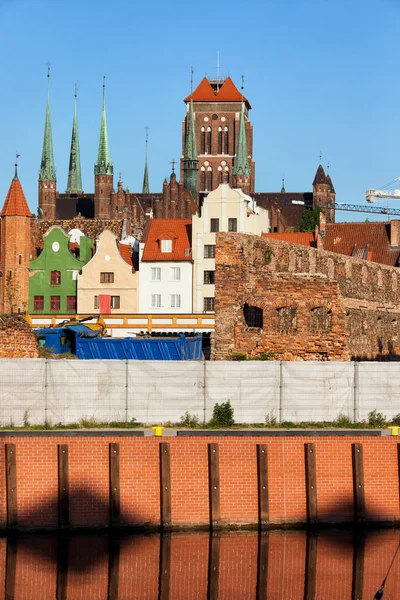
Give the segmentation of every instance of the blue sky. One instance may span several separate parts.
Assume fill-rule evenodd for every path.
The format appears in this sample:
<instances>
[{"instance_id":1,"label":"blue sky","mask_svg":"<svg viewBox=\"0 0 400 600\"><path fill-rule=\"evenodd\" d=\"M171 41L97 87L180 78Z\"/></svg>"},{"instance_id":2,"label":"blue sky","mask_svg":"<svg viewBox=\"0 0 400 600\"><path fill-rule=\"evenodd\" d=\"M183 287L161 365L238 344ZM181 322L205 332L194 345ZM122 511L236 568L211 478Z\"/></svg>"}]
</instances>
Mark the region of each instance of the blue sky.
<instances>
[{"instance_id":1,"label":"blue sky","mask_svg":"<svg viewBox=\"0 0 400 600\"><path fill-rule=\"evenodd\" d=\"M96 159L100 121L102 76L107 74L107 112L110 147L115 173L122 172L124 183L133 191L141 191L143 174L145 126L149 126L149 167L151 192L161 191L163 178L170 173L170 160L179 158L181 146L181 123L185 113L183 98L190 92L190 66L194 67L196 85L205 74L214 75L219 51L221 75L230 74L239 87L241 75L245 76L245 93L252 105L251 118L254 128L254 150L257 191L279 191L283 173L288 191L309 191L322 151L324 167L328 161L339 202L362 203L366 188L378 187L400 175L399 129L400 81L398 75L399 56L400 4L397 0L268 0L251 2L205 3L115 0L0 0L0 62L1 68L0 121L0 204L6 194L12 177L15 151L21 153L19 175L32 211L37 211L37 175L40 163L46 100L46 61L52 62L51 103L55 161L59 191L66 189L75 81L79 87L78 114L84 191L93 191L93 166ZM341 212L339 220L365 220L366 214Z\"/></svg>"}]
</instances>

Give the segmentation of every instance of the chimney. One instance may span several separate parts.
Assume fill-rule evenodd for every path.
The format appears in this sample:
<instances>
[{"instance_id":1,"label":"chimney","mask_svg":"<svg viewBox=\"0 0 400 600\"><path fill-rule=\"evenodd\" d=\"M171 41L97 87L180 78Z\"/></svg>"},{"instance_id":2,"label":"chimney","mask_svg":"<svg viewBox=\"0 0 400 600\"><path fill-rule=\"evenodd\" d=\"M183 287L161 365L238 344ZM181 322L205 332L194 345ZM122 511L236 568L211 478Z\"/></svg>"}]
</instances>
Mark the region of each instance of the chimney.
<instances>
[{"instance_id":1,"label":"chimney","mask_svg":"<svg viewBox=\"0 0 400 600\"><path fill-rule=\"evenodd\" d=\"M400 220L393 220L391 221L390 222L390 246L393 247L399 247L400 245Z\"/></svg>"}]
</instances>

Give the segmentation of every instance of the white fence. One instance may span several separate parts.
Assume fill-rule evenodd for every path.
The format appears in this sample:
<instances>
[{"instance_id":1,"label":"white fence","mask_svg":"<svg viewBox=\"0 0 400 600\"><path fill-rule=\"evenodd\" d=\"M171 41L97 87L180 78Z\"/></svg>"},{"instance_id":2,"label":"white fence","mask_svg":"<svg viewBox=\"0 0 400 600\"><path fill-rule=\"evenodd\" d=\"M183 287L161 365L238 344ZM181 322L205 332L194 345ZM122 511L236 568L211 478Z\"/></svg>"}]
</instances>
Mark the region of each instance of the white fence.
<instances>
[{"instance_id":1,"label":"white fence","mask_svg":"<svg viewBox=\"0 0 400 600\"><path fill-rule=\"evenodd\" d=\"M84 418L100 422L129 421L133 418L142 423L179 422L186 411L199 416L200 422L210 420L215 403L231 401L237 423L264 423L267 415L281 421L334 421L340 413L356 421L366 419L370 411L376 409L389 418L400 413L400 363L364 362L219 362L132 361L94 360L90 361L29 359L0 359L0 425L21 425L26 420L33 424L42 424L46 422L67 424L77 422Z\"/></svg>"}]
</instances>

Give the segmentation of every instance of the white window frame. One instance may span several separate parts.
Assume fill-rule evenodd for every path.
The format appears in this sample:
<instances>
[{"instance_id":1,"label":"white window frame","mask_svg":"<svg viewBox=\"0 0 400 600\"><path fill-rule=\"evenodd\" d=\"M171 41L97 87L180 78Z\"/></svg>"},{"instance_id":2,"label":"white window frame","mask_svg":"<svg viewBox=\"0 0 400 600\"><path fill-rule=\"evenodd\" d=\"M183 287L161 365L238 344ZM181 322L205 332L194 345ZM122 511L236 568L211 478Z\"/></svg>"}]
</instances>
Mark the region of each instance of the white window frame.
<instances>
[{"instance_id":1,"label":"white window frame","mask_svg":"<svg viewBox=\"0 0 400 600\"><path fill-rule=\"evenodd\" d=\"M181 295L179 294L171 294L170 297L170 307L173 308L181 308Z\"/></svg>"},{"instance_id":2,"label":"white window frame","mask_svg":"<svg viewBox=\"0 0 400 600\"><path fill-rule=\"evenodd\" d=\"M172 240L170 239L163 239L165 240L161 240L161 252L164 253L171 253L172 251Z\"/></svg>"},{"instance_id":3,"label":"white window frame","mask_svg":"<svg viewBox=\"0 0 400 600\"><path fill-rule=\"evenodd\" d=\"M177 282L181 281L181 267L170 267L170 281Z\"/></svg>"},{"instance_id":4,"label":"white window frame","mask_svg":"<svg viewBox=\"0 0 400 600\"><path fill-rule=\"evenodd\" d=\"M151 308L161 308L161 294L151 294Z\"/></svg>"},{"instance_id":5,"label":"white window frame","mask_svg":"<svg viewBox=\"0 0 400 600\"><path fill-rule=\"evenodd\" d=\"M161 268L159 267L151 267L151 281L161 281Z\"/></svg>"}]
</instances>

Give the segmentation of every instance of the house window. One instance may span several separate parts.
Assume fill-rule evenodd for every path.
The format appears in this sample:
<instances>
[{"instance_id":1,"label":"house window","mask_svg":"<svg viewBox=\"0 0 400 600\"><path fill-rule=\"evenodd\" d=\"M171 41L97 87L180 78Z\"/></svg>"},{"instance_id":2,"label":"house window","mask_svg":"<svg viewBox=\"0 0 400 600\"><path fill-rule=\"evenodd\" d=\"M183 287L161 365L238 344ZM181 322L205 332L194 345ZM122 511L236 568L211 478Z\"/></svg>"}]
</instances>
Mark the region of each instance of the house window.
<instances>
[{"instance_id":1,"label":"house window","mask_svg":"<svg viewBox=\"0 0 400 600\"><path fill-rule=\"evenodd\" d=\"M204 258L215 258L215 245L205 245L204 248Z\"/></svg>"},{"instance_id":2,"label":"house window","mask_svg":"<svg viewBox=\"0 0 400 600\"><path fill-rule=\"evenodd\" d=\"M111 296L110 305L112 310L113 309L119 309L120 307L120 296Z\"/></svg>"},{"instance_id":3,"label":"house window","mask_svg":"<svg viewBox=\"0 0 400 600\"><path fill-rule=\"evenodd\" d=\"M204 312L214 311L215 300L214 297L204 297L203 302L203 308Z\"/></svg>"},{"instance_id":4,"label":"house window","mask_svg":"<svg viewBox=\"0 0 400 600\"><path fill-rule=\"evenodd\" d=\"M210 232L219 232L219 219L217 218L211 218L210 221Z\"/></svg>"},{"instance_id":5,"label":"house window","mask_svg":"<svg viewBox=\"0 0 400 600\"><path fill-rule=\"evenodd\" d=\"M159 267L155 267L151 268L151 281L161 281L161 268Z\"/></svg>"},{"instance_id":6,"label":"house window","mask_svg":"<svg viewBox=\"0 0 400 600\"><path fill-rule=\"evenodd\" d=\"M96 296L94 296L94 309L99 309L99 298L96 294Z\"/></svg>"},{"instance_id":7,"label":"house window","mask_svg":"<svg viewBox=\"0 0 400 600\"><path fill-rule=\"evenodd\" d=\"M18 256L18 264L21 265L22 263L22 256L20 253Z\"/></svg>"},{"instance_id":8,"label":"house window","mask_svg":"<svg viewBox=\"0 0 400 600\"><path fill-rule=\"evenodd\" d=\"M43 311L44 309L44 296L34 296L34 310L37 311Z\"/></svg>"},{"instance_id":9,"label":"house window","mask_svg":"<svg viewBox=\"0 0 400 600\"><path fill-rule=\"evenodd\" d=\"M170 268L170 280L173 281L180 281L181 279L181 268L179 267L174 267Z\"/></svg>"},{"instance_id":10,"label":"house window","mask_svg":"<svg viewBox=\"0 0 400 600\"><path fill-rule=\"evenodd\" d=\"M278 333L284 334L291 333L295 331L297 326L296 320L296 309L293 307L285 306L277 309L277 329Z\"/></svg>"},{"instance_id":11,"label":"house window","mask_svg":"<svg viewBox=\"0 0 400 600\"><path fill-rule=\"evenodd\" d=\"M165 253L170 252L172 252L172 240L161 240L161 252Z\"/></svg>"},{"instance_id":12,"label":"house window","mask_svg":"<svg viewBox=\"0 0 400 600\"><path fill-rule=\"evenodd\" d=\"M247 327L263 328L263 311L261 308L254 306L250 306L247 304L244 305L244 316Z\"/></svg>"},{"instance_id":13,"label":"house window","mask_svg":"<svg viewBox=\"0 0 400 600\"><path fill-rule=\"evenodd\" d=\"M228 221L228 231L231 232L237 232L237 218L229 218Z\"/></svg>"},{"instance_id":14,"label":"house window","mask_svg":"<svg viewBox=\"0 0 400 600\"><path fill-rule=\"evenodd\" d=\"M160 308L161 306L161 294L152 294L151 297L151 308Z\"/></svg>"},{"instance_id":15,"label":"house window","mask_svg":"<svg viewBox=\"0 0 400 600\"><path fill-rule=\"evenodd\" d=\"M311 329L313 333L330 332L332 328L332 314L330 310L326 309L326 307L316 307L310 310L311 316Z\"/></svg>"},{"instance_id":16,"label":"house window","mask_svg":"<svg viewBox=\"0 0 400 600\"><path fill-rule=\"evenodd\" d=\"M100 283L114 283L114 273L112 272L101 272L100 275Z\"/></svg>"},{"instance_id":17,"label":"house window","mask_svg":"<svg viewBox=\"0 0 400 600\"><path fill-rule=\"evenodd\" d=\"M61 285L61 275L60 271L51 271L50 276L50 285Z\"/></svg>"},{"instance_id":18,"label":"house window","mask_svg":"<svg viewBox=\"0 0 400 600\"><path fill-rule=\"evenodd\" d=\"M204 271L204 284L214 284L215 282L215 271Z\"/></svg>"},{"instance_id":19,"label":"house window","mask_svg":"<svg viewBox=\"0 0 400 600\"><path fill-rule=\"evenodd\" d=\"M67 296L66 303L67 311L76 311L76 296Z\"/></svg>"},{"instance_id":20,"label":"house window","mask_svg":"<svg viewBox=\"0 0 400 600\"><path fill-rule=\"evenodd\" d=\"M181 298L180 294L172 294L170 297L170 307L173 308L180 308L181 304Z\"/></svg>"},{"instance_id":21,"label":"house window","mask_svg":"<svg viewBox=\"0 0 400 600\"><path fill-rule=\"evenodd\" d=\"M53 311L59 311L60 309L60 296L51 296L50 299L50 310Z\"/></svg>"}]
</instances>

